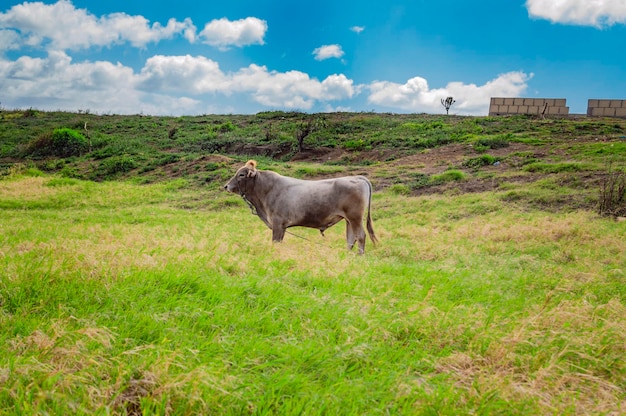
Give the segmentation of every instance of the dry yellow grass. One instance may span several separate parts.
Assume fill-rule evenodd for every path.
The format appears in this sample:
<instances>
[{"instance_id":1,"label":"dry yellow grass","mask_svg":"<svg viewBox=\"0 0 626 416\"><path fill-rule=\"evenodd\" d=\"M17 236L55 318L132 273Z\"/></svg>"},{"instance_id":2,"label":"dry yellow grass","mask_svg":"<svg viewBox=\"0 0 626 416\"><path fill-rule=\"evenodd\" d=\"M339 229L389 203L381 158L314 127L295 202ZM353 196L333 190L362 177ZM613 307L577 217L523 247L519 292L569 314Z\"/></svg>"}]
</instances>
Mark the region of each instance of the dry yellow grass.
<instances>
[{"instance_id":1,"label":"dry yellow grass","mask_svg":"<svg viewBox=\"0 0 626 416\"><path fill-rule=\"evenodd\" d=\"M626 401L623 396L624 378L609 379L601 373L603 365L600 357L607 354L610 362L620 368L611 370L624 376L626 369L623 359L626 354L626 309L622 303L612 299L607 304L593 306L585 302L563 302L553 307L536 310L528 317L520 321L512 333L490 344L488 349L481 355L459 352L442 359L438 363L439 371L452 375L460 387L479 397L486 392L474 390L477 385L494 390L508 400L528 399L537 400L545 413L559 413L566 409L568 414L602 414L619 415L626 406Z\"/></svg>"}]
</instances>

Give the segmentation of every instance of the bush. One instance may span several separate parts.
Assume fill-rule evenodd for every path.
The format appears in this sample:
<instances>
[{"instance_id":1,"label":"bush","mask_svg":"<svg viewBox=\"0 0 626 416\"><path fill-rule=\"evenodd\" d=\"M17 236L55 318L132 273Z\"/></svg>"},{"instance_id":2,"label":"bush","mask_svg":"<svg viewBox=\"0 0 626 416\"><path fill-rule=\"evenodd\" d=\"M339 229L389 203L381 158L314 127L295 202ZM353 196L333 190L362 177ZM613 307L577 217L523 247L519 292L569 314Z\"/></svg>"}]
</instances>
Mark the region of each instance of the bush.
<instances>
[{"instance_id":1,"label":"bush","mask_svg":"<svg viewBox=\"0 0 626 416\"><path fill-rule=\"evenodd\" d=\"M415 190L416 189L422 188L427 186L430 185L431 181L429 176L425 174L421 173L412 173L410 182L408 184L410 188Z\"/></svg>"},{"instance_id":2,"label":"bush","mask_svg":"<svg viewBox=\"0 0 626 416\"><path fill-rule=\"evenodd\" d=\"M432 176L432 182L438 183L458 181L466 179L466 176L464 172L457 170L449 170L437 175Z\"/></svg>"},{"instance_id":3,"label":"bush","mask_svg":"<svg viewBox=\"0 0 626 416\"><path fill-rule=\"evenodd\" d=\"M511 135L503 135L505 136L491 137L486 137L478 139L474 143L475 146L492 149L504 148L509 146L509 142L512 137Z\"/></svg>"},{"instance_id":4,"label":"bush","mask_svg":"<svg viewBox=\"0 0 626 416\"><path fill-rule=\"evenodd\" d=\"M59 172L62 177L67 178L72 178L81 179L84 177L83 176L76 167L70 166L64 166Z\"/></svg>"},{"instance_id":5,"label":"bush","mask_svg":"<svg viewBox=\"0 0 626 416\"><path fill-rule=\"evenodd\" d=\"M65 165L66 161L62 159L51 159L53 160L48 160L44 162L43 163L40 167L43 171L49 171L47 172L59 170L65 167Z\"/></svg>"},{"instance_id":6,"label":"bush","mask_svg":"<svg viewBox=\"0 0 626 416\"><path fill-rule=\"evenodd\" d=\"M207 171L214 171L221 167L222 166L218 163L213 162L209 162L205 165L204 170Z\"/></svg>"},{"instance_id":7,"label":"bush","mask_svg":"<svg viewBox=\"0 0 626 416\"><path fill-rule=\"evenodd\" d=\"M389 187L389 191L393 194L398 195L409 195L411 191L409 187L407 185L401 184L395 184Z\"/></svg>"},{"instance_id":8,"label":"bush","mask_svg":"<svg viewBox=\"0 0 626 416\"><path fill-rule=\"evenodd\" d=\"M100 167L102 172L105 176L113 176L118 174L122 174L130 171L136 168L137 164L135 160L131 157L127 155L121 155L123 156L112 157L102 162Z\"/></svg>"},{"instance_id":9,"label":"bush","mask_svg":"<svg viewBox=\"0 0 626 416\"><path fill-rule=\"evenodd\" d=\"M40 135L36 138L28 143L25 147L24 151L24 155L32 156L37 157L50 155L51 141L52 140L51 133L45 133Z\"/></svg>"},{"instance_id":10,"label":"bush","mask_svg":"<svg viewBox=\"0 0 626 416\"><path fill-rule=\"evenodd\" d=\"M60 157L79 156L83 153L89 151L89 145L87 139L79 132L75 130L67 128L60 128L54 130L51 137L50 146L50 154L56 156Z\"/></svg>"},{"instance_id":11,"label":"bush","mask_svg":"<svg viewBox=\"0 0 626 416\"><path fill-rule=\"evenodd\" d=\"M46 133L42 134L27 144L24 153L29 156L40 157L52 156L59 157L64 157L79 156L89 150L88 140L79 132L68 128L59 128L50 133Z\"/></svg>"},{"instance_id":12,"label":"bush","mask_svg":"<svg viewBox=\"0 0 626 416\"><path fill-rule=\"evenodd\" d=\"M481 156L473 158L468 159L462 162L462 166L473 169L477 169L484 166L492 165L500 159L490 155L486 154Z\"/></svg>"},{"instance_id":13,"label":"bush","mask_svg":"<svg viewBox=\"0 0 626 416\"><path fill-rule=\"evenodd\" d=\"M353 140L349 140L344 143L343 146L346 150L357 151L368 149L369 147L363 139L355 139Z\"/></svg>"},{"instance_id":14,"label":"bush","mask_svg":"<svg viewBox=\"0 0 626 416\"><path fill-rule=\"evenodd\" d=\"M483 153L491 149L497 149L507 147L509 146L509 142L515 138L510 134L501 135L494 137L480 137L470 141L473 148L477 153ZM472 138L466 136L466 138Z\"/></svg>"},{"instance_id":15,"label":"bush","mask_svg":"<svg viewBox=\"0 0 626 416\"><path fill-rule=\"evenodd\" d=\"M455 142L448 134L442 133L444 134L440 133L433 136L434 137L429 137L421 138L414 142L413 147L420 148L434 148L446 145Z\"/></svg>"},{"instance_id":16,"label":"bush","mask_svg":"<svg viewBox=\"0 0 626 416\"><path fill-rule=\"evenodd\" d=\"M608 174L601 184L599 195L598 208L598 214L617 217L620 216L626 216L626 171L614 170L613 171L609 165Z\"/></svg>"},{"instance_id":17,"label":"bush","mask_svg":"<svg viewBox=\"0 0 626 416\"><path fill-rule=\"evenodd\" d=\"M236 126L229 120L225 122L218 126L216 130L222 133L225 133L233 131L236 129Z\"/></svg>"}]
</instances>

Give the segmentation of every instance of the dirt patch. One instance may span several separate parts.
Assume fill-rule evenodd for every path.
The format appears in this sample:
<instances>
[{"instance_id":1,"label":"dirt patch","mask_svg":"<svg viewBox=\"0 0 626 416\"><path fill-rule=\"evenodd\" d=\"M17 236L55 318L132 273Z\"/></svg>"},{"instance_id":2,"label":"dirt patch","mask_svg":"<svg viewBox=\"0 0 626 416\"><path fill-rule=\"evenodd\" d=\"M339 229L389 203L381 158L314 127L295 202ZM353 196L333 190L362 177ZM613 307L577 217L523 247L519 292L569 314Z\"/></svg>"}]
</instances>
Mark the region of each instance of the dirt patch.
<instances>
[{"instance_id":1,"label":"dirt patch","mask_svg":"<svg viewBox=\"0 0 626 416\"><path fill-rule=\"evenodd\" d=\"M211 163L220 163L229 164L233 162L233 159L227 156L216 154L213 154L209 155L205 155L200 158L197 160L198 162Z\"/></svg>"},{"instance_id":2,"label":"dirt patch","mask_svg":"<svg viewBox=\"0 0 626 416\"><path fill-rule=\"evenodd\" d=\"M458 167L467 159L478 157L484 154L488 154L500 159L516 153L531 152L535 153L536 149L535 147L519 143L512 143L506 147L495 149L490 149L485 152L477 152L472 145L464 144L453 144L436 148L424 150L418 153L400 158L390 163L390 165L417 168L423 173L428 174L436 174L441 173L451 167Z\"/></svg>"},{"instance_id":3,"label":"dirt patch","mask_svg":"<svg viewBox=\"0 0 626 416\"><path fill-rule=\"evenodd\" d=\"M282 159L286 158L293 153L292 144L287 142L279 144L264 145L248 144L237 144L225 150L227 153L251 156L260 156L269 157L277 159Z\"/></svg>"}]
</instances>

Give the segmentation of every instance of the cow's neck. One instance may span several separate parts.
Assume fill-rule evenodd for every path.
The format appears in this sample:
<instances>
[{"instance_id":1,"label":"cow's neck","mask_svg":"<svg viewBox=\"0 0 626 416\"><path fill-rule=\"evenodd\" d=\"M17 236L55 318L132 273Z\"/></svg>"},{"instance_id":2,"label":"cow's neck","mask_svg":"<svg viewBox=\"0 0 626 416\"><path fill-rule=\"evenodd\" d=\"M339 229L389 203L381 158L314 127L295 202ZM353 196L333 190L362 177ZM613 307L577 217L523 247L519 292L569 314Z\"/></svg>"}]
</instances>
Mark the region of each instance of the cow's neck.
<instances>
[{"instance_id":1,"label":"cow's neck","mask_svg":"<svg viewBox=\"0 0 626 416\"><path fill-rule=\"evenodd\" d=\"M268 218L267 206L265 205L263 196L267 194L268 190L261 171L257 171L257 174L253 183L252 189L249 189L245 195L241 195L254 207L254 213L270 228L272 228Z\"/></svg>"}]
</instances>

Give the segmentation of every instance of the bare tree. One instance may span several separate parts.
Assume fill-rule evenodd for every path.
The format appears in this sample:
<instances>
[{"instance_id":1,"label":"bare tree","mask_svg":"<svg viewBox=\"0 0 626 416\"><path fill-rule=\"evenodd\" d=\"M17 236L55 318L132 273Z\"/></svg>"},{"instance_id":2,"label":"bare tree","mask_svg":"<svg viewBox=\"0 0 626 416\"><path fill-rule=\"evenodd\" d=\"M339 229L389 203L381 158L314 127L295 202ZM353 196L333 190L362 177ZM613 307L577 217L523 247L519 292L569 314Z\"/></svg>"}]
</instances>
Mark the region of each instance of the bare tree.
<instances>
[{"instance_id":1,"label":"bare tree","mask_svg":"<svg viewBox=\"0 0 626 416\"><path fill-rule=\"evenodd\" d=\"M311 134L319 130L320 130L326 126L326 121L323 116L313 117L313 116L308 119L308 121L300 124L297 129L295 134L298 146L298 151L303 153L304 149L304 139Z\"/></svg>"},{"instance_id":2,"label":"bare tree","mask_svg":"<svg viewBox=\"0 0 626 416\"><path fill-rule=\"evenodd\" d=\"M446 110L446 114L449 114L449 110L450 108L455 102L454 98L450 96L451 97L447 97L444 101L443 97L441 100L441 103L444 107Z\"/></svg>"}]
</instances>

